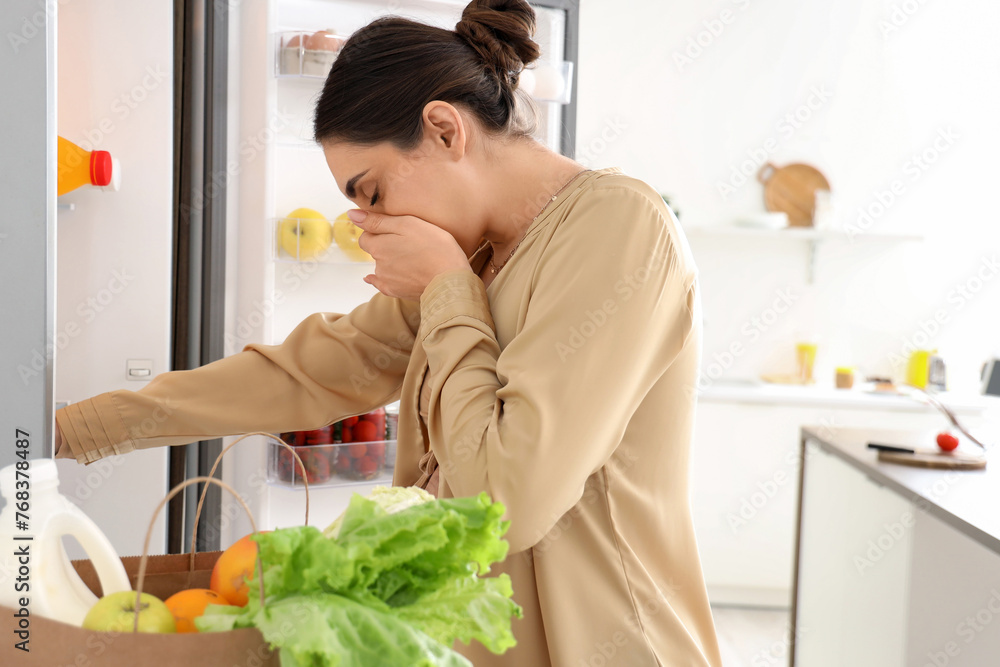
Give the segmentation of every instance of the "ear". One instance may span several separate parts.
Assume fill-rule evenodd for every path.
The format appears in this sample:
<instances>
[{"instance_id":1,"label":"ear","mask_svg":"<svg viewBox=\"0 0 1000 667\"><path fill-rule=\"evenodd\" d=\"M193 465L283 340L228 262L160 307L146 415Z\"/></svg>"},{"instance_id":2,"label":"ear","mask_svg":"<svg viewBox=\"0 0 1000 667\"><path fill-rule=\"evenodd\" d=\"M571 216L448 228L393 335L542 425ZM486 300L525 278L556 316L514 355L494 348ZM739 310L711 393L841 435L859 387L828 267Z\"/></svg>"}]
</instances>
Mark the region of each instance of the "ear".
<instances>
[{"instance_id":1,"label":"ear","mask_svg":"<svg viewBox=\"0 0 1000 667\"><path fill-rule=\"evenodd\" d=\"M461 159L465 154L467 146L467 137L464 119L456 107L446 102L436 100L425 105L422 116L425 142L429 142L434 150L444 150L452 160Z\"/></svg>"}]
</instances>

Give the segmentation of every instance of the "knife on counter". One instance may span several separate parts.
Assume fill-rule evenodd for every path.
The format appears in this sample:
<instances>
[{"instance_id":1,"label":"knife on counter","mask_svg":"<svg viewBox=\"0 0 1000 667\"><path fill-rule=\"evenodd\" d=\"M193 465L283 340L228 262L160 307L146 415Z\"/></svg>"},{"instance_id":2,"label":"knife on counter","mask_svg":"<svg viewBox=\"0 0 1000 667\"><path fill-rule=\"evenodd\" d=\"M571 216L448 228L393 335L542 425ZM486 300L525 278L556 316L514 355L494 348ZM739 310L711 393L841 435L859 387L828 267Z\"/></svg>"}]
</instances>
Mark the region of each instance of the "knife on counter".
<instances>
[{"instance_id":1,"label":"knife on counter","mask_svg":"<svg viewBox=\"0 0 1000 667\"><path fill-rule=\"evenodd\" d=\"M882 451L913 454L917 451L912 448L869 442L867 448Z\"/></svg>"}]
</instances>

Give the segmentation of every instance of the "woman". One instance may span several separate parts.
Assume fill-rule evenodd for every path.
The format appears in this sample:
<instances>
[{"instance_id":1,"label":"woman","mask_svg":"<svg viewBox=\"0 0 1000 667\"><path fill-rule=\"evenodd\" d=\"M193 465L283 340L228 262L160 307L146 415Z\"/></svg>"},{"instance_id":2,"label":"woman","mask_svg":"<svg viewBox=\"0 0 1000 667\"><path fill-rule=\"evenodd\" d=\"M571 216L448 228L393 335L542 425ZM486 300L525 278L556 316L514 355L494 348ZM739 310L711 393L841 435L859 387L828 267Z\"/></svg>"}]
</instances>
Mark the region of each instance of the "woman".
<instances>
[{"instance_id":1,"label":"woman","mask_svg":"<svg viewBox=\"0 0 1000 667\"><path fill-rule=\"evenodd\" d=\"M365 232L360 243L376 259L376 272L365 279L382 292L347 315L315 314L300 324L280 346L248 345L242 352L196 370L161 374L140 392L112 391L57 412L62 455L88 463L108 454L259 430L272 432L312 429L401 399L395 484L424 486L442 498L487 492L508 508L510 556L498 569L509 573L525 617L513 624L519 645L501 657L475 646L458 648L478 666L719 666L720 660L689 513L687 468L701 336L695 266L674 218L654 190L614 169L590 171L530 139L530 105L517 87L519 71L538 57L532 9L522 0L473 1L453 32L400 19L380 19L353 35L334 64L317 106L314 129L338 186L360 209L350 215Z\"/></svg>"}]
</instances>

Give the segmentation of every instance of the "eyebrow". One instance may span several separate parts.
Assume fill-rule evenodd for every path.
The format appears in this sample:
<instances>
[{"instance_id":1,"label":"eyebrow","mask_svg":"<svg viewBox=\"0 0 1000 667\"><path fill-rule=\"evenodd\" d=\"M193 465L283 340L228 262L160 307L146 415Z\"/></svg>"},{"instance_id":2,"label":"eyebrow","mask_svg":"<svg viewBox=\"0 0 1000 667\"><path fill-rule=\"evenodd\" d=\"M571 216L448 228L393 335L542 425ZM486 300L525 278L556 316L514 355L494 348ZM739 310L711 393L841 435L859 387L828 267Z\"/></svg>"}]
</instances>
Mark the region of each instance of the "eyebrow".
<instances>
[{"instance_id":1,"label":"eyebrow","mask_svg":"<svg viewBox=\"0 0 1000 667\"><path fill-rule=\"evenodd\" d=\"M358 174L351 178L347 183L345 187L345 190L348 197L353 199L356 195L355 187L357 182L364 176L368 173L369 170L365 170L365 171Z\"/></svg>"}]
</instances>

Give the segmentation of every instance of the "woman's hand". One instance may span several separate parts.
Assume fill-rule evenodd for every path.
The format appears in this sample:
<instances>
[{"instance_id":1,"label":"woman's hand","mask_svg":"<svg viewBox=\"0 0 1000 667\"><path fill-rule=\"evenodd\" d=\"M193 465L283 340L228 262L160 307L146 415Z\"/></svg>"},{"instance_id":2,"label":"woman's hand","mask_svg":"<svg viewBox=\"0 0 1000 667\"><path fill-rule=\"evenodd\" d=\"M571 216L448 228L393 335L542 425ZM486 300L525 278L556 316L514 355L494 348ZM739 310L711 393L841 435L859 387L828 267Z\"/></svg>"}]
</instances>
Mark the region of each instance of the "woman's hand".
<instances>
[{"instance_id":1,"label":"woman's hand","mask_svg":"<svg viewBox=\"0 0 1000 667\"><path fill-rule=\"evenodd\" d=\"M376 264L375 273L365 277L365 281L387 296L409 300L418 301L427 285L439 274L453 270L472 270L467 257L455 239L446 231L422 219L412 216L391 216L352 209L347 215L365 232L359 239L360 247L374 257Z\"/></svg>"}]
</instances>

